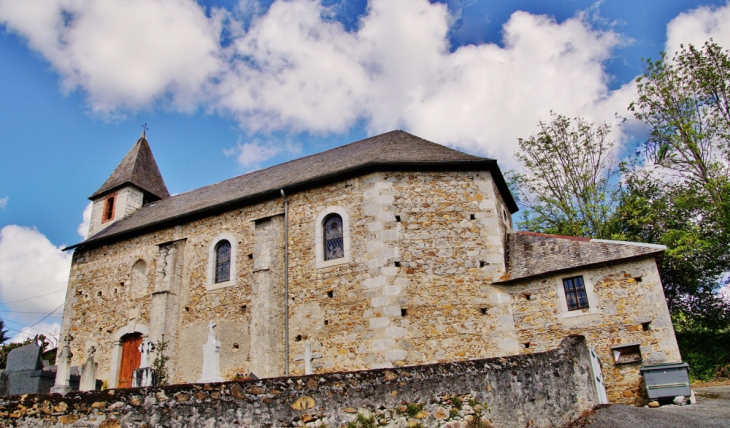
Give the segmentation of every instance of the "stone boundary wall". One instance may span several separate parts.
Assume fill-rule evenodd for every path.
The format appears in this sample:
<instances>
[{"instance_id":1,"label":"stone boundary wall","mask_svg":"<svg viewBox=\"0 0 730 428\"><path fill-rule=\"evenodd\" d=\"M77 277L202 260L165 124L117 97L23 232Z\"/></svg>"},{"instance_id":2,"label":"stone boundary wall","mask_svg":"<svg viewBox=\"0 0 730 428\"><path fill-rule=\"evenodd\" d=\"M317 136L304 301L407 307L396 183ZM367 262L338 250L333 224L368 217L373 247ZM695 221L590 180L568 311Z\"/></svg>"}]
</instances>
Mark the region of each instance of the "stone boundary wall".
<instances>
[{"instance_id":1,"label":"stone boundary wall","mask_svg":"<svg viewBox=\"0 0 730 428\"><path fill-rule=\"evenodd\" d=\"M596 404L594 388L591 382L589 355L583 336L572 336L563 340L557 349L535 354L388 369L208 384L189 384L135 389L109 390L98 392L73 392L64 397L57 395L30 395L0 399L0 426L5 427L247 427L289 427L293 426L362 427L386 426L395 427L563 427Z\"/></svg>"}]
</instances>

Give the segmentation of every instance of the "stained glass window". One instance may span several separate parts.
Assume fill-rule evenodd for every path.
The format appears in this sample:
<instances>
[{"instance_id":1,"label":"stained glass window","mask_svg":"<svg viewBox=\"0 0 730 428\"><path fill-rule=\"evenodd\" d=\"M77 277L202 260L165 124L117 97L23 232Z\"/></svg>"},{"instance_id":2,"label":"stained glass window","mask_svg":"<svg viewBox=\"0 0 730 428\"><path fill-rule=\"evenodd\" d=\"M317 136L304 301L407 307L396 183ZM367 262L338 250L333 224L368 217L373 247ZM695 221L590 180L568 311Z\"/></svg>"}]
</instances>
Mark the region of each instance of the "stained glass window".
<instances>
[{"instance_id":1,"label":"stained glass window","mask_svg":"<svg viewBox=\"0 0 730 428\"><path fill-rule=\"evenodd\" d=\"M568 310L573 310L589 308L588 300L582 276L578 276L576 277L563 279L563 281Z\"/></svg>"},{"instance_id":2,"label":"stained glass window","mask_svg":"<svg viewBox=\"0 0 730 428\"><path fill-rule=\"evenodd\" d=\"M216 247L216 260L215 283L226 282L230 280L231 256L231 245L229 241L223 240L218 243Z\"/></svg>"},{"instance_id":3,"label":"stained glass window","mask_svg":"<svg viewBox=\"0 0 730 428\"><path fill-rule=\"evenodd\" d=\"M325 218L324 223L324 261L332 260L344 257L343 223L341 216L334 214Z\"/></svg>"}]
</instances>

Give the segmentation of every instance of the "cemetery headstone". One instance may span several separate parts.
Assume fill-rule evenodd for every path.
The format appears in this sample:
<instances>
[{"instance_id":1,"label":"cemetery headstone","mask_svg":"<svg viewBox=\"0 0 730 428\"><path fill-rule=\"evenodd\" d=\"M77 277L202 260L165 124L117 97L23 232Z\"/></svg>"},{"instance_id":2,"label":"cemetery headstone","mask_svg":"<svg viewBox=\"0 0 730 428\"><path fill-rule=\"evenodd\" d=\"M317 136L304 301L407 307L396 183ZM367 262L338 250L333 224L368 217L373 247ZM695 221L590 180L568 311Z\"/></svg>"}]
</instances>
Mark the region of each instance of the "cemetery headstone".
<instances>
[{"instance_id":1,"label":"cemetery headstone","mask_svg":"<svg viewBox=\"0 0 730 428\"><path fill-rule=\"evenodd\" d=\"M63 346L57 358L57 369L55 379L55 384L51 389L50 393L58 393L64 395L72 390L70 383L71 374L71 362L73 355L70 349L70 343L74 338L68 333L64 338Z\"/></svg>"},{"instance_id":2,"label":"cemetery headstone","mask_svg":"<svg viewBox=\"0 0 730 428\"><path fill-rule=\"evenodd\" d=\"M82 368L80 381L79 388L80 391L89 391L96 390L97 386L96 376L96 372L98 365L94 360L94 355L96 350L94 346L91 346L87 352L88 356L86 361Z\"/></svg>"},{"instance_id":3,"label":"cemetery headstone","mask_svg":"<svg viewBox=\"0 0 730 428\"><path fill-rule=\"evenodd\" d=\"M217 340L217 336L214 330L216 324L210 320L208 327L209 330L207 340L203 347L203 364L201 377L196 383L207 383L222 382L226 379L222 378L220 374L220 353L221 343Z\"/></svg>"},{"instance_id":4,"label":"cemetery headstone","mask_svg":"<svg viewBox=\"0 0 730 428\"><path fill-rule=\"evenodd\" d=\"M42 348L36 344L29 344L11 350L8 356L5 374L4 377L6 382L4 387L0 384L0 395L15 395L45 393L49 393L54 384L55 372L46 367L41 359L42 352ZM78 377L70 378L70 385L72 389L78 387Z\"/></svg>"},{"instance_id":5,"label":"cemetery headstone","mask_svg":"<svg viewBox=\"0 0 730 428\"><path fill-rule=\"evenodd\" d=\"M147 387L156 385L157 379L155 371L151 366L153 359L152 354L155 349L154 345L146 336L138 348L141 354L140 367L133 372L132 387Z\"/></svg>"}]
</instances>

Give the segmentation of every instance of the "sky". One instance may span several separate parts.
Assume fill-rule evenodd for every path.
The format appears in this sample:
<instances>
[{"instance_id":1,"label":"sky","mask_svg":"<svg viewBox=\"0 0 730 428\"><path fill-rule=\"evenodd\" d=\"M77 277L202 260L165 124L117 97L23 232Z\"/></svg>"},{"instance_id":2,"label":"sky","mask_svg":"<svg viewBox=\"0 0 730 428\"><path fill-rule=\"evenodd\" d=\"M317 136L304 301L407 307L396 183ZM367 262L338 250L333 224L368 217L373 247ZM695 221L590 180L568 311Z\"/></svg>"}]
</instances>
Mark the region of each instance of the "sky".
<instances>
[{"instance_id":1,"label":"sky","mask_svg":"<svg viewBox=\"0 0 730 428\"><path fill-rule=\"evenodd\" d=\"M730 48L730 6L727 1L635 0L594 1L374 0L40 0L30 1L0 0L0 315L12 340L58 333L71 256L61 249L85 239L89 213L88 197L102 185L148 124L147 137L170 192L175 194L391 130L402 129L429 140L473 154L497 159L504 170L518 167L513 158L518 139L535 134L538 121L548 119L551 112L615 124L618 117L628 117L627 125L613 132L621 150L628 152L640 142L644 131L625 110L635 95L634 79L643 71L642 58L658 58L661 51L676 52L682 44L700 45L710 38Z\"/></svg>"}]
</instances>

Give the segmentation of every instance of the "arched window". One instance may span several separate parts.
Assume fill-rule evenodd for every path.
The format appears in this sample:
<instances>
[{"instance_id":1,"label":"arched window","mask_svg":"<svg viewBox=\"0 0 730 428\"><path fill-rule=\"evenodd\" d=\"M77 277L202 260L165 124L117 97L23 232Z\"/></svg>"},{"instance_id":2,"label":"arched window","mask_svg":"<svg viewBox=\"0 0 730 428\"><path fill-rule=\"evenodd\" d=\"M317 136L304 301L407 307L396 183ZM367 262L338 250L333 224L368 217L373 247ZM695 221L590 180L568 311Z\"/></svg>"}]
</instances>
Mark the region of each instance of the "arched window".
<instances>
[{"instance_id":1,"label":"arched window","mask_svg":"<svg viewBox=\"0 0 730 428\"><path fill-rule=\"evenodd\" d=\"M324 209L317 217L314 224L315 230L315 267L319 269L351 262L350 235L350 230L349 215L344 208L336 206L331 206Z\"/></svg>"},{"instance_id":2,"label":"arched window","mask_svg":"<svg viewBox=\"0 0 730 428\"><path fill-rule=\"evenodd\" d=\"M231 263L231 246L230 242L226 240L222 240L216 245L215 256L216 254L215 271L215 284L230 281Z\"/></svg>"},{"instance_id":3,"label":"arched window","mask_svg":"<svg viewBox=\"0 0 730 428\"><path fill-rule=\"evenodd\" d=\"M342 217L337 214L332 214L325 218L323 226L324 232L324 260L326 261L338 259L344 257L344 243L343 224Z\"/></svg>"},{"instance_id":4,"label":"arched window","mask_svg":"<svg viewBox=\"0 0 730 428\"><path fill-rule=\"evenodd\" d=\"M147 292L148 284L147 273L146 268L146 264L143 260L139 260L132 266L131 278L131 282L129 290L130 296L133 298L137 298L145 296Z\"/></svg>"},{"instance_id":5,"label":"arched window","mask_svg":"<svg viewBox=\"0 0 730 428\"><path fill-rule=\"evenodd\" d=\"M208 250L207 271L205 287L209 290L213 290L236 285L237 269L236 259L238 238L229 232L223 232L211 240Z\"/></svg>"}]
</instances>

